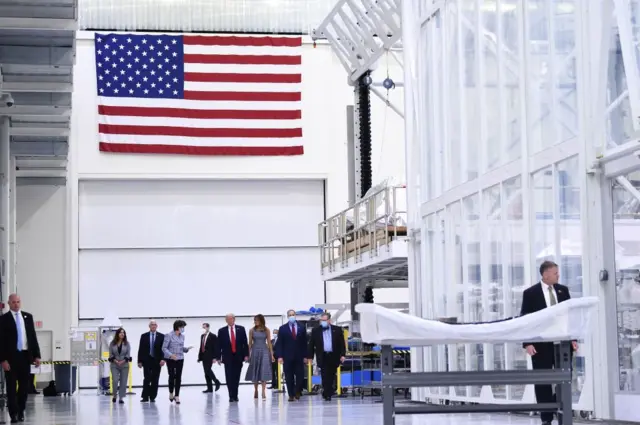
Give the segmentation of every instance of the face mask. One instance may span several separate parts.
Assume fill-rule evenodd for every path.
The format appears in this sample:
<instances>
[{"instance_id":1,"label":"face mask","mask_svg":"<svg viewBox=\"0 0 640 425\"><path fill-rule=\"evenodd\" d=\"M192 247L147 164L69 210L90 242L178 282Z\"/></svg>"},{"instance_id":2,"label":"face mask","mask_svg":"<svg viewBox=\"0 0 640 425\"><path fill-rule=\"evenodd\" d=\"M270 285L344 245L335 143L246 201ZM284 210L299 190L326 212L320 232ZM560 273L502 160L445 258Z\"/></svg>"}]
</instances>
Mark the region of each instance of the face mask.
<instances>
[{"instance_id":1,"label":"face mask","mask_svg":"<svg viewBox=\"0 0 640 425\"><path fill-rule=\"evenodd\" d=\"M181 328L179 329L181 334L184 334L185 330L184 328Z\"/></svg>"},{"instance_id":2,"label":"face mask","mask_svg":"<svg viewBox=\"0 0 640 425\"><path fill-rule=\"evenodd\" d=\"M288 316L288 321L290 324L294 324L296 321L296 317L294 316L290 316L289 318Z\"/></svg>"},{"instance_id":3,"label":"face mask","mask_svg":"<svg viewBox=\"0 0 640 425\"><path fill-rule=\"evenodd\" d=\"M322 327L325 328L329 327L328 326L328 322L324 321L322 321L320 322Z\"/></svg>"}]
</instances>

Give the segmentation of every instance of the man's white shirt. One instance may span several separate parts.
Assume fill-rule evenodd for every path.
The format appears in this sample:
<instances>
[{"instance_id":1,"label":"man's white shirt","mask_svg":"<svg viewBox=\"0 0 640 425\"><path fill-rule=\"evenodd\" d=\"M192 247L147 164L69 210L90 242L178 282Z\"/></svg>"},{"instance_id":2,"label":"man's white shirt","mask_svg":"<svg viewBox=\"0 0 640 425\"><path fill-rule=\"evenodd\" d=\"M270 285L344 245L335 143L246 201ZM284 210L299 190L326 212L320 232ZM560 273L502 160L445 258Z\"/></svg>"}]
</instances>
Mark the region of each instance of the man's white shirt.
<instances>
[{"instance_id":1,"label":"man's white shirt","mask_svg":"<svg viewBox=\"0 0 640 425\"><path fill-rule=\"evenodd\" d=\"M25 324L25 319L21 311L16 312L12 311L10 311L14 320L15 323L16 321L16 327L17 325L16 315L17 313L20 317L20 330L22 338L22 345L21 350L24 351L28 350L28 346L26 329Z\"/></svg>"}]
</instances>

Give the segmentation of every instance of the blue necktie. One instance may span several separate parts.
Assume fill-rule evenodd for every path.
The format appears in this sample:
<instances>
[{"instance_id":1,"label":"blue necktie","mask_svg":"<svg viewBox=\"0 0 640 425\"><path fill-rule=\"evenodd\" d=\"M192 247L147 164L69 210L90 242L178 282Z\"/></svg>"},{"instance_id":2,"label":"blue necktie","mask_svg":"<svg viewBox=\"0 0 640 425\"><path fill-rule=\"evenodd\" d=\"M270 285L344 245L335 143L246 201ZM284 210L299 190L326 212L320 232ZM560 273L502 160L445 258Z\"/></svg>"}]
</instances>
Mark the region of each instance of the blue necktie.
<instances>
[{"instance_id":1,"label":"blue necktie","mask_svg":"<svg viewBox=\"0 0 640 425\"><path fill-rule=\"evenodd\" d=\"M154 355L155 336L155 333L152 333L151 336L150 356L153 357Z\"/></svg>"},{"instance_id":2,"label":"blue necktie","mask_svg":"<svg viewBox=\"0 0 640 425\"><path fill-rule=\"evenodd\" d=\"M22 352L23 348L23 338L21 322L20 314L19 313L15 313L16 317L17 335L17 350Z\"/></svg>"}]
</instances>

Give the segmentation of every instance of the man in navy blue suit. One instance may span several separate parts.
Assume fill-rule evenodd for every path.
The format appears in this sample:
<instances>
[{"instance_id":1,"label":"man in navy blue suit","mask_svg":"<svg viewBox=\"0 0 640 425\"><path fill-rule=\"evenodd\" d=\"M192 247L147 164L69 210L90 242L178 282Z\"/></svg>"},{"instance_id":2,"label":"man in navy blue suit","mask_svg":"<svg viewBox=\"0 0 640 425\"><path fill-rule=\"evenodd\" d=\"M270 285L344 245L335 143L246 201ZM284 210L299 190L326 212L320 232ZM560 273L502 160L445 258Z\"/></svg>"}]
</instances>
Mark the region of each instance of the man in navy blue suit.
<instances>
[{"instance_id":1,"label":"man in navy blue suit","mask_svg":"<svg viewBox=\"0 0 640 425\"><path fill-rule=\"evenodd\" d=\"M301 396L304 383L304 365L307 361L307 336L306 329L296 321L296 315L294 310L287 311L288 322L280 327L278 331L278 337L275 348L275 353L279 363L283 365L288 396L290 401L298 400Z\"/></svg>"},{"instance_id":2,"label":"man in navy blue suit","mask_svg":"<svg viewBox=\"0 0 640 425\"><path fill-rule=\"evenodd\" d=\"M232 314L227 314L225 318L227 326L220 328L218 332L218 349L215 358L218 363L222 362L224 364L226 383L229 395L230 402L238 402L238 392L243 363L249 361L249 349L247 335L244 327L235 324L235 316Z\"/></svg>"}]
</instances>

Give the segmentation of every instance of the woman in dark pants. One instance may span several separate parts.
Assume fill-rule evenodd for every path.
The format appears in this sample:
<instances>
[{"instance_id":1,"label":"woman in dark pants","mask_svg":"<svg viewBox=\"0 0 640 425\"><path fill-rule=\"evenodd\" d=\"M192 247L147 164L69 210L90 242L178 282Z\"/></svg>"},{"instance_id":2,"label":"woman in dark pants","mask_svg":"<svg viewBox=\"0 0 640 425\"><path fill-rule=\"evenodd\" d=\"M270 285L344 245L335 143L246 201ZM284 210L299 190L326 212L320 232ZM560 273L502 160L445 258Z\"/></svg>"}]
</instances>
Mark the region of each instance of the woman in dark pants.
<instances>
[{"instance_id":1,"label":"woman in dark pants","mask_svg":"<svg viewBox=\"0 0 640 425\"><path fill-rule=\"evenodd\" d=\"M169 396L170 401L175 401L177 405L181 403L179 398L184 359L184 353L186 353L193 347L185 347L184 330L186 323L182 320L176 320L173 325L173 332L167 334L164 338L162 349L166 362L169 377L168 382L170 395Z\"/></svg>"}]
</instances>

